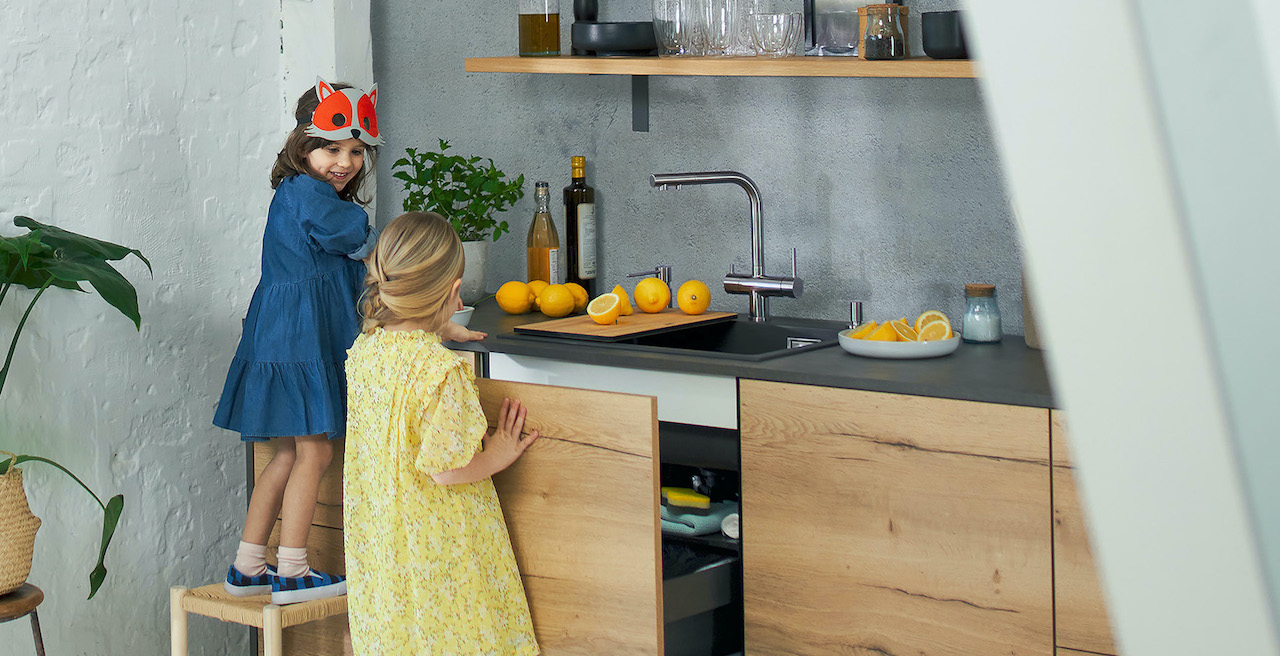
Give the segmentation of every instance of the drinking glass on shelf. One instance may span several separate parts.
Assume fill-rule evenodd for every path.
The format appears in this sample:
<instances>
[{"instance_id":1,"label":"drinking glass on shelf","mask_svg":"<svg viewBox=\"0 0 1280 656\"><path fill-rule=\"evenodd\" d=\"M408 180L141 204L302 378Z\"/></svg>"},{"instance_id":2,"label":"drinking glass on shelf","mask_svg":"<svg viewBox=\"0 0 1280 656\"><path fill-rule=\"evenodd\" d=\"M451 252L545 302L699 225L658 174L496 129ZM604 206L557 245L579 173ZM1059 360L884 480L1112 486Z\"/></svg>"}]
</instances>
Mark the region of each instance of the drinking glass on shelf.
<instances>
[{"instance_id":1,"label":"drinking glass on shelf","mask_svg":"<svg viewBox=\"0 0 1280 656\"><path fill-rule=\"evenodd\" d=\"M735 17L737 0L703 0L704 4L706 20L705 24L706 46L706 54L716 56L727 56L733 42Z\"/></svg>"},{"instance_id":2,"label":"drinking glass on shelf","mask_svg":"<svg viewBox=\"0 0 1280 656\"><path fill-rule=\"evenodd\" d=\"M753 35L753 26L755 9L753 0L738 0L735 4L732 30L733 34L732 39L727 51L728 56L755 56L759 54Z\"/></svg>"},{"instance_id":3,"label":"drinking glass on shelf","mask_svg":"<svg viewBox=\"0 0 1280 656\"><path fill-rule=\"evenodd\" d=\"M803 33L803 15L797 12L785 13L758 13L754 14L753 32L756 43L762 53L775 58L794 56Z\"/></svg>"},{"instance_id":4,"label":"drinking glass on shelf","mask_svg":"<svg viewBox=\"0 0 1280 656\"><path fill-rule=\"evenodd\" d=\"M702 15L703 0L653 0L655 34L658 41L660 56L693 56L705 53L705 19Z\"/></svg>"}]
</instances>

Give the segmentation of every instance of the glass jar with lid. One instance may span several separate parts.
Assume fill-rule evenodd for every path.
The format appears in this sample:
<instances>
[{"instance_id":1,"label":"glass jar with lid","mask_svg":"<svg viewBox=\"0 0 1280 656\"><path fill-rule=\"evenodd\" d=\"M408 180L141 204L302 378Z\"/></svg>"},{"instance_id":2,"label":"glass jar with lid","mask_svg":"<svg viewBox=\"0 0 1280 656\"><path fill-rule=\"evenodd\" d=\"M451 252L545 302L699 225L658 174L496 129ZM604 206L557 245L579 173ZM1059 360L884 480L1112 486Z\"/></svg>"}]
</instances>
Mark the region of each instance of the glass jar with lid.
<instances>
[{"instance_id":1,"label":"glass jar with lid","mask_svg":"<svg viewBox=\"0 0 1280 656\"><path fill-rule=\"evenodd\" d=\"M899 60L906 58L906 43L901 23L900 7L896 4L874 4L866 6L867 24L863 39L862 57L868 60Z\"/></svg>"},{"instance_id":2,"label":"glass jar with lid","mask_svg":"<svg viewBox=\"0 0 1280 656\"><path fill-rule=\"evenodd\" d=\"M967 309L962 322L962 338L965 343L998 343L1001 339L1001 317L997 302L995 286L988 284L965 284L965 292Z\"/></svg>"}]
</instances>

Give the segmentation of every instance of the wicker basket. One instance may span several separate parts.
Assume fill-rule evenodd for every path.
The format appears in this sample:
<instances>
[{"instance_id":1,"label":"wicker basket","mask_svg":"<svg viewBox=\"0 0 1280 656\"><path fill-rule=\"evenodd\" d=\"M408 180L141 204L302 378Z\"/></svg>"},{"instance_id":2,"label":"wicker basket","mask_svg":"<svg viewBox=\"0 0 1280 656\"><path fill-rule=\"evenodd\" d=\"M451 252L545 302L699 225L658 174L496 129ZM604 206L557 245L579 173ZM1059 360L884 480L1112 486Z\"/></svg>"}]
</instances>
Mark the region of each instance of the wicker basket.
<instances>
[{"instance_id":1,"label":"wicker basket","mask_svg":"<svg viewBox=\"0 0 1280 656\"><path fill-rule=\"evenodd\" d=\"M31 571L35 536L42 521L31 513L22 480L22 471L15 466L9 466L6 473L0 475L0 595L7 594L23 585ZM16 456L11 453L0 451L8 457L0 458L0 462L16 462Z\"/></svg>"}]
</instances>

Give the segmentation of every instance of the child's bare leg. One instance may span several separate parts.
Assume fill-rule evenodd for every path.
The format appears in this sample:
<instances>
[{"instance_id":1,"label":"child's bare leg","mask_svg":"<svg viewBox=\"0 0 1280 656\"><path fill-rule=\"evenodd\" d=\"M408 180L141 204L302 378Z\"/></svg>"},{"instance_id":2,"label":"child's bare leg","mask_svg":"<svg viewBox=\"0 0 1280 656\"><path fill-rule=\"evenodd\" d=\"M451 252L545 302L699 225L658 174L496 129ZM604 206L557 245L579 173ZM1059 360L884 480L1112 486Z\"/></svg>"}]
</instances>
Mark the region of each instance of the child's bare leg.
<instances>
[{"instance_id":1,"label":"child's bare leg","mask_svg":"<svg viewBox=\"0 0 1280 656\"><path fill-rule=\"evenodd\" d=\"M260 545L265 545L277 519L280 515L285 490L293 469L296 457L295 438L291 437L274 438L277 448L276 454L256 479L250 500L242 538L244 542Z\"/></svg>"},{"instance_id":2,"label":"child's bare leg","mask_svg":"<svg viewBox=\"0 0 1280 656\"><path fill-rule=\"evenodd\" d=\"M294 438L296 458L284 490L282 513L281 547L305 548L314 513L320 479L329 466L333 456L333 446L324 434Z\"/></svg>"}]
</instances>

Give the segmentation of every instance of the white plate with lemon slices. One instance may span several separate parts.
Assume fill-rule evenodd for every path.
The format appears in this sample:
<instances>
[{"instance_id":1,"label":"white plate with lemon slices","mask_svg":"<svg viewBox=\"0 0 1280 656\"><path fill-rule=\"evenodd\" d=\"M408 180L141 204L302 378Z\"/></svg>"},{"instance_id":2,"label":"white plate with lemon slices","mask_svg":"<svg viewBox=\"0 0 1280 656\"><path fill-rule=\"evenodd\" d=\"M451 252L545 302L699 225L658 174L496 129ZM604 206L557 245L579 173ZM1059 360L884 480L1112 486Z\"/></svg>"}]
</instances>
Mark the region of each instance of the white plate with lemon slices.
<instances>
[{"instance_id":1,"label":"white plate with lemon slices","mask_svg":"<svg viewBox=\"0 0 1280 656\"><path fill-rule=\"evenodd\" d=\"M960 335L953 332L946 317L937 311L927 311L917 319L913 328L900 319L879 324L872 322L842 331L838 335L839 344L846 351L852 354L866 357L890 359L919 359L940 357L951 354L957 349L961 340ZM947 335L924 340L918 339L922 335ZM889 340L883 339L887 335L893 339Z\"/></svg>"}]
</instances>

